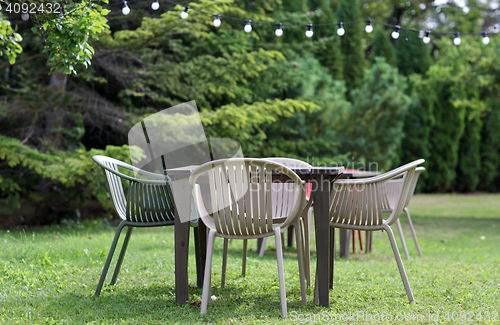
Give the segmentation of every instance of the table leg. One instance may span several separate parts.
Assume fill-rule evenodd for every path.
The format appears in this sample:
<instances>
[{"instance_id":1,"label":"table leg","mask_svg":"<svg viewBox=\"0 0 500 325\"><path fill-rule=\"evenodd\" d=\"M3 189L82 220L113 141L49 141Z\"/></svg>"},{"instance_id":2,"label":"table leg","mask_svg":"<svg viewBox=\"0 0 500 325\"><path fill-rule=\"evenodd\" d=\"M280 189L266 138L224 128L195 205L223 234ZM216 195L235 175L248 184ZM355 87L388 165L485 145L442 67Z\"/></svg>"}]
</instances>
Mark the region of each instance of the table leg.
<instances>
[{"instance_id":1,"label":"table leg","mask_svg":"<svg viewBox=\"0 0 500 325\"><path fill-rule=\"evenodd\" d=\"M263 238L258 238L257 241L257 251L258 255L260 253L263 241Z\"/></svg>"},{"instance_id":2,"label":"table leg","mask_svg":"<svg viewBox=\"0 0 500 325\"><path fill-rule=\"evenodd\" d=\"M350 238L349 233L347 229L341 229L343 228L339 229L340 239L340 250L339 257L342 258L348 258L349 254L349 240Z\"/></svg>"},{"instance_id":3,"label":"table leg","mask_svg":"<svg viewBox=\"0 0 500 325\"><path fill-rule=\"evenodd\" d=\"M328 177L318 176L317 178L316 191L314 191L315 213L315 229L316 241L317 259L316 286L318 301L321 307L329 307L329 288L330 250L330 236L329 213L330 182Z\"/></svg>"},{"instance_id":4,"label":"table leg","mask_svg":"<svg viewBox=\"0 0 500 325\"><path fill-rule=\"evenodd\" d=\"M206 253L207 233L205 224L200 220L198 222L198 227L193 228L195 236L195 250L196 258L197 280L197 284L198 288L202 288L203 284L205 268L206 260Z\"/></svg>"},{"instance_id":5,"label":"table leg","mask_svg":"<svg viewBox=\"0 0 500 325\"><path fill-rule=\"evenodd\" d=\"M177 304L182 305L186 303L188 299L189 288L188 287L188 264L189 242L189 230L190 225L189 222L182 223L176 214L175 223L175 280L176 302Z\"/></svg>"},{"instance_id":6,"label":"table leg","mask_svg":"<svg viewBox=\"0 0 500 325\"><path fill-rule=\"evenodd\" d=\"M187 302L189 293L188 280L188 266L189 246L190 224L189 220L180 220L185 218L181 218L177 205L178 202L184 202L181 200L176 200L175 219L174 229L175 235L175 280L176 302L177 304L182 305ZM191 191L189 186L186 186L185 182L179 181L174 181L174 191L178 196L180 198L184 198L188 204L182 208L181 207L182 213L186 213L189 217Z\"/></svg>"},{"instance_id":7,"label":"table leg","mask_svg":"<svg viewBox=\"0 0 500 325\"><path fill-rule=\"evenodd\" d=\"M287 244L288 247L293 247L293 239L294 227L293 229L294 225L293 227L292 225L288 227L288 231Z\"/></svg>"}]
</instances>

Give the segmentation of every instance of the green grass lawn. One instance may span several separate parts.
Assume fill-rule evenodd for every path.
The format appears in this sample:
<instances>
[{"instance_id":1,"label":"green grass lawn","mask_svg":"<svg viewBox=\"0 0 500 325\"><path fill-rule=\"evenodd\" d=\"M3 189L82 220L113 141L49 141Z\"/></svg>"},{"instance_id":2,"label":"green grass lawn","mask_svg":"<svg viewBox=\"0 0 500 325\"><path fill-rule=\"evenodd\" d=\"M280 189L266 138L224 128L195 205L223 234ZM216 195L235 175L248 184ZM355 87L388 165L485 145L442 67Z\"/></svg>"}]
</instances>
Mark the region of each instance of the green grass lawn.
<instances>
[{"instance_id":1,"label":"green grass lawn","mask_svg":"<svg viewBox=\"0 0 500 325\"><path fill-rule=\"evenodd\" d=\"M175 306L174 273L174 244L173 227L134 230L118 282L114 288L106 285L99 299L92 297L114 234L115 229L102 221L90 221L82 224L61 226L27 231L2 230L0 237L0 324L154 324L207 322L227 324L285 322L281 317L276 258L270 239L265 257L259 258L255 251L255 241L251 241L247 265L247 277L241 277L241 241L233 241L230 245L226 288L220 289L222 239L216 240L212 294L218 298L208 308L208 314L200 315L196 303L201 301L201 290L195 287L196 281L194 251L190 253L190 304L181 307ZM404 217L402 223L411 259L403 260L415 298L416 304L409 304L387 236L381 232L374 233L373 252L352 254L349 259L335 260L335 276L334 289L330 291L330 309L322 308L313 303L313 290L308 290L308 306L301 306L296 250L287 248L284 253L289 323L309 320L328 323L336 320L340 323L370 323L370 317L374 323L452 323L456 321L467 324L500 322L500 195L416 195L409 207L423 253L423 257L418 257ZM313 249L312 263L314 275L315 263L315 249Z\"/></svg>"}]
</instances>

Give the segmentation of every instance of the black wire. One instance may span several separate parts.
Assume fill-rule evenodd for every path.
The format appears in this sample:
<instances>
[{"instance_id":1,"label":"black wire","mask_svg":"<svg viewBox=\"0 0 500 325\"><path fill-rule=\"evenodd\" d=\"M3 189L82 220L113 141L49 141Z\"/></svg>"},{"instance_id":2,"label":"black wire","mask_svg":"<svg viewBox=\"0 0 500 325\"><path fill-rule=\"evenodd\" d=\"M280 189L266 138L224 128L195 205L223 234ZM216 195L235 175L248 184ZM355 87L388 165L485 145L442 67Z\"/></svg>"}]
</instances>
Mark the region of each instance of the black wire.
<instances>
[{"instance_id":1,"label":"black wire","mask_svg":"<svg viewBox=\"0 0 500 325\"><path fill-rule=\"evenodd\" d=\"M306 27L310 26L315 27L338 26L340 23L313 24L302 24L284 23L280 23L260 21L253 21L252 19L251 23L253 24L272 25L277 26L281 24L282 27ZM395 28L397 27L401 30L410 31L419 33L422 29L409 28L376 21L374 21L368 18L362 20L341 22L345 25L360 23L366 23L369 19L372 24L378 24L386 27ZM216 15L199 9L193 8L187 5L183 5L174 1L170 0L162 0L165 2L172 4L181 6L189 9L190 10L198 12L215 17ZM223 18L229 20L247 22L248 19L236 18L237 17L226 16L220 15L219 18ZM436 35L455 35L455 32L437 32L430 30L424 30ZM460 35L482 35L483 31L478 33L460 33ZM144 0L131 0L126 3L133 3L138 2ZM123 2L119 3L108 4L110 5L123 5ZM487 35L495 35L498 33L490 33ZM442 7L441 5L435 7Z\"/></svg>"}]
</instances>

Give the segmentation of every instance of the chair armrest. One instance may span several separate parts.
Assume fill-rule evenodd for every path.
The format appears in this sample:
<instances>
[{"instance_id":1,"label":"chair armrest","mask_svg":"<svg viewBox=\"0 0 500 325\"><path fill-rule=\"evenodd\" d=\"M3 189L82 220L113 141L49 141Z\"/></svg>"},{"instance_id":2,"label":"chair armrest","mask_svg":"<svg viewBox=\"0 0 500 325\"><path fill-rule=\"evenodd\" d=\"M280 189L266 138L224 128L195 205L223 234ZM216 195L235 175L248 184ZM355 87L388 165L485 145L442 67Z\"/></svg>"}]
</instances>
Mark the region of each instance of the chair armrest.
<instances>
[{"instance_id":1,"label":"chair armrest","mask_svg":"<svg viewBox=\"0 0 500 325\"><path fill-rule=\"evenodd\" d=\"M393 178L401 175L408 170L425 162L425 159L419 159L388 172L383 174L372 177L360 179L340 179L335 182L335 184L350 185L360 185L377 183L383 181L389 180Z\"/></svg>"},{"instance_id":2,"label":"chair armrest","mask_svg":"<svg viewBox=\"0 0 500 325\"><path fill-rule=\"evenodd\" d=\"M100 166L104 169L116 175L121 178L131 181L144 184L155 185L165 185L171 181L170 177L164 175L148 172L128 164L116 159L108 157L96 155L92 159ZM130 170L142 175L151 177L156 179L151 180L135 178L122 173L112 168L105 163L108 162L116 165Z\"/></svg>"}]
</instances>

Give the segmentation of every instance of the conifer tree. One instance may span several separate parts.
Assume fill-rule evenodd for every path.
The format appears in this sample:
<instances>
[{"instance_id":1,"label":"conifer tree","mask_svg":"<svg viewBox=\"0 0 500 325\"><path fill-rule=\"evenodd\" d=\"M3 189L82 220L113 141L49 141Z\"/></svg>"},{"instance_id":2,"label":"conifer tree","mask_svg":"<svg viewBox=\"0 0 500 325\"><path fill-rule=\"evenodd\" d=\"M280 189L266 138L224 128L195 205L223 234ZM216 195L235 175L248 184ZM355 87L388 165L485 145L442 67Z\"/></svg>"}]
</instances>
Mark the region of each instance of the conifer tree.
<instances>
[{"instance_id":1,"label":"conifer tree","mask_svg":"<svg viewBox=\"0 0 500 325\"><path fill-rule=\"evenodd\" d=\"M340 48L341 42L335 28L318 28L316 33L318 39L316 42L317 46L314 52L316 57L322 65L328 69L333 79L338 80L343 80L343 62L342 53ZM318 24L332 24L337 23L337 21L330 6L322 0L318 7L313 7L318 17L314 22Z\"/></svg>"},{"instance_id":2,"label":"conifer tree","mask_svg":"<svg viewBox=\"0 0 500 325\"><path fill-rule=\"evenodd\" d=\"M497 99L492 99L488 104L490 111L485 114L483 118L483 127L481 131L480 156L481 156L481 176L482 188L492 191L498 191L500 188L500 130L499 126L500 124L500 101Z\"/></svg>"},{"instance_id":3,"label":"conifer tree","mask_svg":"<svg viewBox=\"0 0 500 325\"><path fill-rule=\"evenodd\" d=\"M396 63L394 47L391 43L389 39L389 35L381 28L377 28L375 33L371 51L370 52L370 62L374 63L376 57L384 57L386 62L392 66L396 66Z\"/></svg>"},{"instance_id":4,"label":"conifer tree","mask_svg":"<svg viewBox=\"0 0 500 325\"><path fill-rule=\"evenodd\" d=\"M364 52L362 44L362 38L363 28L362 24L352 24L348 25L344 25L345 33L341 38L341 50L343 55L344 65L346 68L343 73L346 86L348 91L358 88L361 84L363 79L365 63ZM340 19L348 21L357 20L361 18L360 4L358 0L340 0L340 1L337 7L337 13Z\"/></svg>"},{"instance_id":5,"label":"conifer tree","mask_svg":"<svg viewBox=\"0 0 500 325\"><path fill-rule=\"evenodd\" d=\"M419 38L417 33L409 32L407 36L408 41L400 40L396 43L396 56L397 66L400 73L407 76L413 73L423 74L427 72L432 62L429 46L426 44Z\"/></svg>"},{"instance_id":6,"label":"conifer tree","mask_svg":"<svg viewBox=\"0 0 500 325\"><path fill-rule=\"evenodd\" d=\"M455 181L456 183L456 190L463 192L471 192L475 191L479 182L481 170L480 153L480 133L482 126L482 121L478 113L470 110L465 120L465 125L464 132L459 144L458 161L456 172L457 177Z\"/></svg>"}]
</instances>

